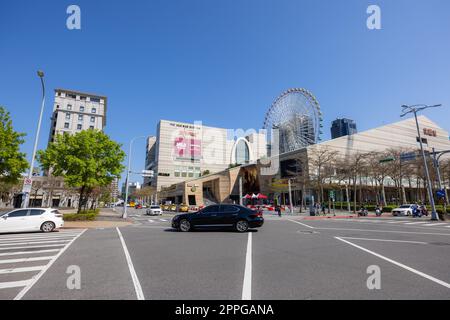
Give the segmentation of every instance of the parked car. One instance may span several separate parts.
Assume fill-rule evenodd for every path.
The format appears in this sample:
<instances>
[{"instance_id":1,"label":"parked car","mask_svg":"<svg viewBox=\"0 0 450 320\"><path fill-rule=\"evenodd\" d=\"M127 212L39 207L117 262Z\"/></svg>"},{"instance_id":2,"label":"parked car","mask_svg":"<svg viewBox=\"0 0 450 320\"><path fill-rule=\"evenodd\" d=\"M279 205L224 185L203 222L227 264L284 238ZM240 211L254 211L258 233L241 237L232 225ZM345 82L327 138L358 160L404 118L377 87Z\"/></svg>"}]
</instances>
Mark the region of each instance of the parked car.
<instances>
[{"instance_id":1,"label":"parked car","mask_svg":"<svg viewBox=\"0 0 450 320\"><path fill-rule=\"evenodd\" d=\"M171 206L167 204L163 204L162 206L161 204L161 209L164 211L169 211L170 207Z\"/></svg>"},{"instance_id":2,"label":"parked car","mask_svg":"<svg viewBox=\"0 0 450 320\"><path fill-rule=\"evenodd\" d=\"M239 205L224 204L220 205L213 205L206 207L198 212L182 214L175 216L172 220L172 227L183 232L187 232L199 228L233 228L239 232L245 232L250 228L256 228L260 227L264 224L264 220L262 211L255 211Z\"/></svg>"},{"instance_id":3,"label":"parked car","mask_svg":"<svg viewBox=\"0 0 450 320\"><path fill-rule=\"evenodd\" d=\"M141 209L144 207L140 204L136 204L135 207L135 209Z\"/></svg>"},{"instance_id":4,"label":"parked car","mask_svg":"<svg viewBox=\"0 0 450 320\"><path fill-rule=\"evenodd\" d=\"M407 204L403 205L398 208L393 209L392 211L392 215L395 216L410 216L413 214L414 208L415 205L411 204Z\"/></svg>"},{"instance_id":5,"label":"parked car","mask_svg":"<svg viewBox=\"0 0 450 320\"><path fill-rule=\"evenodd\" d=\"M175 212L177 211L177 205L175 204L173 204L169 206L169 210Z\"/></svg>"},{"instance_id":6,"label":"parked car","mask_svg":"<svg viewBox=\"0 0 450 320\"><path fill-rule=\"evenodd\" d=\"M57 211L59 210L48 208L47 209L41 208L28 208L26 209L19 209L0 214L0 233L27 232L39 231L46 232L51 232L56 229L63 227L64 223L62 214Z\"/></svg>"},{"instance_id":7,"label":"parked car","mask_svg":"<svg viewBox=\"0 0 450 320\"><path fill-rule=\"evenodd\" d=\"M180 204L178 208L178 211L181 212L189 212L189 206L185 204Z\"/></svg>"},{"instance_id":8,"label":"parked car","mask_svg":"<svg viewBox=\"0 0 450 320\"><path fill-rule=\"evenodd\" d=\"M146 210L146 214L149 215L162 215L162 210L160 206L156 205L152 205Z\"/></svg>"}]
</instances>

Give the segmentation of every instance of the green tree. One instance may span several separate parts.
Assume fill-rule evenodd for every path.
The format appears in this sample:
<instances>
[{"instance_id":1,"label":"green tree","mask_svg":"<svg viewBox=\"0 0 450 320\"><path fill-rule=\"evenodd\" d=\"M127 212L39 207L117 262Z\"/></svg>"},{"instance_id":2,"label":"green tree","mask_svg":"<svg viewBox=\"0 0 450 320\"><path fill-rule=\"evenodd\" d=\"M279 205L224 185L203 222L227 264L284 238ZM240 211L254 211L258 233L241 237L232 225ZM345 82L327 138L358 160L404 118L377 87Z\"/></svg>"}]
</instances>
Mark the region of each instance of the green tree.
<instances>
[{"instance_id":1,"label":"green tree","mask_svg":"<svg viewBox=\"0 0 450 320\"><path fill-rule=\"evenodd\" d=\"M25 157L25 154L20 152L20 145L24 143L23 138L26 134L14 131L9 112L4 107L0 106L0 184L16 183L21 176L21 175L27 168L28 164Z\"/></svg>"},{"instance_id":2,"label":"green tree","mask_svg":"<svg viewBox=\"0 0 450 320\"><path fill-rule=\"evenodd\" d=\"M96 130L85 130L73 135L65 134L56 136L55 142L51 143L45 151L41 150L38 153L38 159L41 165L44 170L50 170L51 174L64 177L67 186L79 188L80 198L78 209L78 213L86 207L89 196L95 187L99 187L108 186L115 177L119 177L124 167L121 162L125 159L125 154L121 149L121 145L113 141L103 132Z\"/></svg>"}]
</instances>

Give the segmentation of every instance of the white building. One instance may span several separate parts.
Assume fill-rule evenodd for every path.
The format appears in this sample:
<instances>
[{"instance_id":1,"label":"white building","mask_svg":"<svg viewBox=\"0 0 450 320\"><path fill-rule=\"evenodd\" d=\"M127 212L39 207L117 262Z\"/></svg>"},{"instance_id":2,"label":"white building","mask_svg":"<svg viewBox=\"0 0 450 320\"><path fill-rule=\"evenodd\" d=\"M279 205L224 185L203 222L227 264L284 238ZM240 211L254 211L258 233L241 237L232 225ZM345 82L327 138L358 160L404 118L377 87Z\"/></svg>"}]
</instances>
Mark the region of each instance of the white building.
<instances>
[{"instance_id":1,"label":"white building","mask_svg":"<svg viewBox=\"0 0 450 320\"><path fill-rule=\"evenodd\" d=\"M107 97L70 90L60 89L55 89L55 97L49 137L49 143L54 141L55 135L65 132L72 133L72 134L82 130L91 129L103 130L106 125Z\"/></svg>"}]
</instances>

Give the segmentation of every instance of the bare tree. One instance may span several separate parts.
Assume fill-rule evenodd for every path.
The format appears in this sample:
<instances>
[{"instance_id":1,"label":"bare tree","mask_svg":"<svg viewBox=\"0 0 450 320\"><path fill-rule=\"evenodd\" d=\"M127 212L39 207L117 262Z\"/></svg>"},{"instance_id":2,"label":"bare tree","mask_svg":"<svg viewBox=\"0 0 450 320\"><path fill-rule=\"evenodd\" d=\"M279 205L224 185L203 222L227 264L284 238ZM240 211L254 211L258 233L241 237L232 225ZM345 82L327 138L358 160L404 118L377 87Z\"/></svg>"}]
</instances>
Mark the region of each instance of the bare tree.
<instances>
[{"instance_id":1,"label":"bare tree","mask_svg":"<svg viewBox=\"0 0 450 320\"><path fill-rule=\"evenodd\" d=\"M324 202L324 190L323 186L326 179L334 174L335 170L335 163L337 159L338 155L337 151L333 150L326 146L325 147L318 145L314 147L316 148L311 148L311 150L308 154L309 162L312 173L310 169L311 179L317 188L317 192L319 196L319 202Z\"/></svg>"},{"instance_id":2,"label":"bare tree","mask_svg":"<svg viewBox=\"0 0 450 320\"><path fill-rule=\"evenodd\" d=\"M356 213L357 201L357 195L358 191L357 189L358 185L358 181L361 182L359 178L360 178L365 169L366 164L367 154L358 152L349 156L340 163L346 167L342 167L347 171L353 186L354 197L353 202L353 212ZM361 192L359 201L361 201Z\"/></svg>"}]
</instances>

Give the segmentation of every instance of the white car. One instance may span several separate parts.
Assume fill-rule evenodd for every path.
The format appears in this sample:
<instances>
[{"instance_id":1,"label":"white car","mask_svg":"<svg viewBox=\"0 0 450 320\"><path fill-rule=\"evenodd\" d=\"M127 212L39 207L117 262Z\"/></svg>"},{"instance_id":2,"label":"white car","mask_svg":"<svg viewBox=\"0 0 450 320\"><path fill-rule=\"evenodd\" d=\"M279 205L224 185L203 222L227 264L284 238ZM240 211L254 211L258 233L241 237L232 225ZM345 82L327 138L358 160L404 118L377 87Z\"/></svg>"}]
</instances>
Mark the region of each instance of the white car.
<instances>
[{"instance_id":1,"label":"white car","mask_svg":"<svg viewBox=\"0 0 450 320\"><path fill-rule=\"evenodd\" d=\"M407 204L403 205L398 208L393 209L392 211L392 215L395 216L410 216L413 214L414 208L415 205L411 204Z\"/></svg>"},{"instance_id":2,"label":"white car","mask_svg":"<svg viewBox=\"0 0 450 320\"><path fill-rule=\"evenodd\" d=\"M160 206L156 205L152 205L146 210L146 214L149 215L162 215L162 210Z\"/></svg>"},{"instance_id":3,"label":"white car","mask_svg":"<svg viewBox=\"0 0 450 320\"><path fill-rule=\"evenodd\" d=\"M63 227L64 223L62 214L57 211L59 210L48 208L28 208L26 209L18 209L7 212L0 215L0 233L32 232L34 231L51 232L56 229Z\"/></svg>"}]
</instances>

